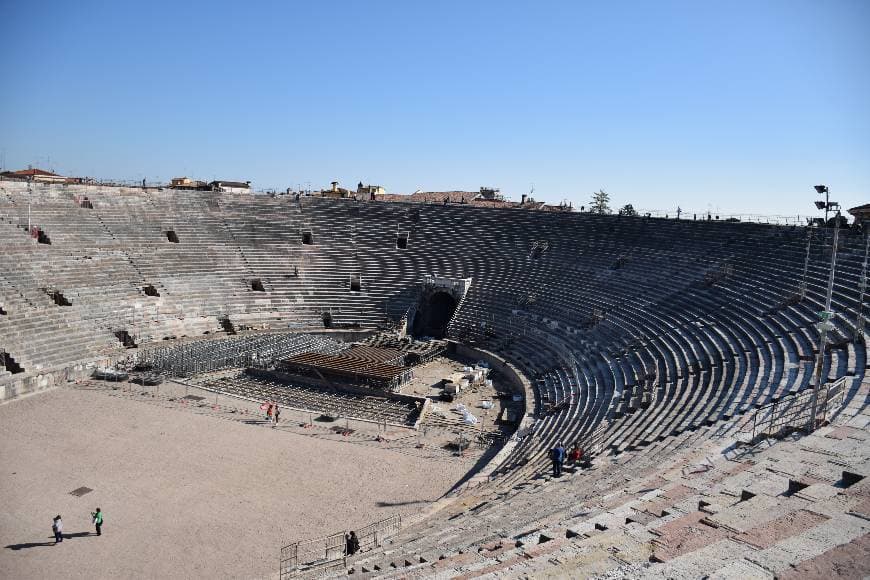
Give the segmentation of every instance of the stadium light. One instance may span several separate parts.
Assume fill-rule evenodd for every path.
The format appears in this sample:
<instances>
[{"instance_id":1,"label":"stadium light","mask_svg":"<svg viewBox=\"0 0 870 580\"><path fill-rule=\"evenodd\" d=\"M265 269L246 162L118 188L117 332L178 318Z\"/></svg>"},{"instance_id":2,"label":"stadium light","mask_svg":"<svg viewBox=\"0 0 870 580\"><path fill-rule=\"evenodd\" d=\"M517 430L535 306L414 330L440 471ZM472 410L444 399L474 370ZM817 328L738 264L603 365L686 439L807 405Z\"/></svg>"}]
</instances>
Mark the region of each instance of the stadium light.
<instances>
[{"instance_id":1,"label":"stadium light","mask_svg":"<svg viewBox=\"0 0 870 580\"><path fill-rule=\"evenodd\" d=\"M825 227L828 223L828 217L829 211L832 205L829 199L829 190L828 186L824 185L815 185L814 188L818 194L825 193L825 200L823 201L820 200L815 202L816 207L821 210L821 209L825 209Z\"/></svg>"}]
</instances>

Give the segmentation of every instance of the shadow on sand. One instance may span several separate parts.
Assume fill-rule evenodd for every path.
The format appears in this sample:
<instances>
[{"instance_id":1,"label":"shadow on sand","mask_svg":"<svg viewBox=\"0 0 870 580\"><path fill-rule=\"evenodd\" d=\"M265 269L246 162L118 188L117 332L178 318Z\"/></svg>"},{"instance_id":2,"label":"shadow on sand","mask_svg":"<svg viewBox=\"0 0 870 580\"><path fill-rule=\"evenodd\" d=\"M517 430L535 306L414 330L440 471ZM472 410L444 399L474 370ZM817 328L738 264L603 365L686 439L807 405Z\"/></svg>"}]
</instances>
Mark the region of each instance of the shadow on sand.
<instances>
[{"instance_id":1,"label":"shadow on sand","mask_svg":"<svg viewBox=\"0 0 870 580\"><path fill-rule=\"evenodd\" d=\"M12 544L5 546L6 549L15 550L19 550L44 546L54 546L53 536L50 536L53 541L45 542L32 542L16 544ZM77 538L81 537L96 536L96 534L91 532L77 532L75 533L63 534L63 539Z\"/></svg>"},{"instance_id":2,"label":"shadow on sand","mask_svg":"<svg viewBox=\"0 0 870 580\"><path fill-rule=\"evenodd\" d=\"M379 501L375 504L379 507L393 507L402 506L425 503L432 503L432 500L412 500L414 501L391 502Z\"/></svg>"}]
</instances>

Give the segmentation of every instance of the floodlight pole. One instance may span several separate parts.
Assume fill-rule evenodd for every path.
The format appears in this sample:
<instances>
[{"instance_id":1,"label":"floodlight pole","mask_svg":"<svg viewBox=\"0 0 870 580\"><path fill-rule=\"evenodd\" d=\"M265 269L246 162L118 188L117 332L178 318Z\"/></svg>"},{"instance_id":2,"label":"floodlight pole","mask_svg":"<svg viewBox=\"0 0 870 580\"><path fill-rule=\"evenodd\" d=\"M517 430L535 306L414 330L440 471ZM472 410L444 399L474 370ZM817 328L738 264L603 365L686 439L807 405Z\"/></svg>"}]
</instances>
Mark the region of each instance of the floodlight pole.
<instances>
[{"instance_id":1,"label":"floodlight pole","mask_svg":"<svg viewBox=\"0 0 870 580\"><path fill-rule=\"evenodd\" d=\"M865 254L859 287L858 315L856 321L856 338L860 337L863 340L865 321L863 310L864 300L867 284L868 258L868 251L870 251L870 232L865 232Z\"/></svg>"},{"instance_id":2,"label":"floodlight pole","mask_svg":"<svg viewBox=\"0 0 870 580\"><path fill-rule=\"evenodd\" d=\"M806 298L807 284L808 267L810 256L811 244L813 233L813 228L811 224L808 228L808 233L805 262L800 289L800 298L802 302Z\"/></svg>"},{"instance_id":3,"label":"floodlight pole","mask_svg":"<svg viewBox=\"0 0 870 580\"><path fill-rule=\"evenodd\" d=\"M830 204L829 199L829 188L825 187L826 202L825 207L825 226L827 226L828 222L829 208Z\"/></svg>"},{"instance_id":4,"label":"floodlight pole","mask_svg":"<svg viewBox=\"0 0 870 580\"><path fill-rule=\"evenodd\" d=\"M27 230L29 235L31 235L31 214L32 192L32 175L28 179L28 226Z\"/></svg>"},{"instance_id":5,"label":"floodlight pole","mask_svg":"<svg viewBox=\"0 0 870 580\"><path fill-rule=\"evenodd\" d=\"M825 309L819 314L820 322L817 326L819 330L819 343L815 374L815 384L813 388L811 407L811 413L808 427L810 432L815 431L819 395L821 388L821 384L824 361L824 353L827 342L827 336L828 330L831 325L830 321L833 316L831 309L838 243L840 218L840 212L838 211L835 224L832 246L832 251L825 305Z\"/></svg>"}]
</instances>

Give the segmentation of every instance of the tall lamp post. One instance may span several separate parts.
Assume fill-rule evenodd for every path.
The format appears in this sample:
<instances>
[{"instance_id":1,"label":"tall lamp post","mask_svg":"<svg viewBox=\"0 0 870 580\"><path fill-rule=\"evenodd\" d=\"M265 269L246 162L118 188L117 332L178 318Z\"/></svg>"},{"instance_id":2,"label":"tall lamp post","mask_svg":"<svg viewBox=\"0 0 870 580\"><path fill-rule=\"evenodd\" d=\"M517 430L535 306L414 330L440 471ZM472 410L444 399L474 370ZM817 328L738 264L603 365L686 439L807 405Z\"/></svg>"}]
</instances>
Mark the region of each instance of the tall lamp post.
<instances>
[{"instance_id":1,"label":"tall lamp post","mask_svg":"<svg viewBox=\"0 0 870 580\"><path fill-rule=\"evenodd\" d=\"M32 185L33 177L31 174L28 178L28 223L27 232L29 237L31 234L31 216L32 194Z\"/></svg>"},{"instance_id":2,"label":"tall lamp post","mask_svg":"<svg viewBox=\"0 0 870 580\"><path fill-rule=\"evenodd\" d=\"M856 321L856 340L863 340L865 324L864 309L864 299L867 286L868 258L868 254L870 254L870 233L865 233L865 254L859 286L858 315Z\"/></svg>"},{"instance_id":3,"label":"tall lamp post","mask_svg":"<svg viewBox=\"0 0 870 580\"><path fill-rule=\"evenodd\" d=\"M835 219L831 258L825 304L824 310L819 313L820 322L816 325L819 331L819 337L818 352L816 361L815 380L811 401L811 413L808 426L810 432L815 431L819 400L819 393L821 392L825 350L827 343L827 334L833 327L832 319L834 315L831 310L833 289L837 255L840 220L840 211L837 203L828 201L828 186L818 185L814 187L818 193L826 192L825 208L827 225L827 216L829 208L834 205L838 207ZM820 202L816 202L817 208Z\"/></svg>"},{"instance_id":4,"label":"tall lamp post","mask_svg":"<svg viewBox=\"0 0 870 580\"><path fill-rule=\"evenodd\" d=\"M829 188L825 185L816 185L814 188L818 194L825 193L825 201L820 200L815 202L815 206L819 209L825 209L825 226L827 226L828 221L829 211L835 209L839 210L839 204L835 201L831 202L829 198Z\"/></svg>"}]
</instances>

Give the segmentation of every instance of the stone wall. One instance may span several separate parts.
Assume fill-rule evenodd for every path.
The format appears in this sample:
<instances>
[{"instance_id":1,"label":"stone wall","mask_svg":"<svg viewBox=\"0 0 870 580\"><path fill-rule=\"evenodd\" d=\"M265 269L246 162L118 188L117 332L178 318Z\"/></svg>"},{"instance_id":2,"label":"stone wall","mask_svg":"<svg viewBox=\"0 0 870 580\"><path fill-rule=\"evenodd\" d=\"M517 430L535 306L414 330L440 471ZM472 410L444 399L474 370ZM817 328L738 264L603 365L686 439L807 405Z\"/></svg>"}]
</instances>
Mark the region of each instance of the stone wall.
<instances>
[{"instance_id":1,"label":"stone wall","mask_svg":"<svg viewBox=\"0 0 870 580\"><path fill-rule=\"evenodd\" d=\"M517 427L517 431L527 431L534 421L534 411L531 405L534 400L534 396L531 383L525 375L514 365L492 352L448 340L448 352L467 358L482 360L489 364L491 369L499 371L504 381L515 393L523 396L524 410L522 419ZM508 456L520 440L512 437L487 464L470 480L464 489L469 489L487 481L490 475Z\"/></svg>"},{"instance_id":2,"label":"stone wall","mask_svg":"<svg viewBox=\"0 0 870 580\"><path fill-rule=\"evenodd\" d=\"M14 375L0 383L0 404L19 398L55 388L66 383L80 381L89 377L93 369L91 365L83 363L60 369L48 370L34 374L27 374L21 378L16 378Z\"/></svg>"}]
</instances>

